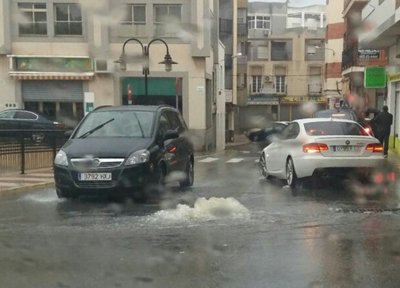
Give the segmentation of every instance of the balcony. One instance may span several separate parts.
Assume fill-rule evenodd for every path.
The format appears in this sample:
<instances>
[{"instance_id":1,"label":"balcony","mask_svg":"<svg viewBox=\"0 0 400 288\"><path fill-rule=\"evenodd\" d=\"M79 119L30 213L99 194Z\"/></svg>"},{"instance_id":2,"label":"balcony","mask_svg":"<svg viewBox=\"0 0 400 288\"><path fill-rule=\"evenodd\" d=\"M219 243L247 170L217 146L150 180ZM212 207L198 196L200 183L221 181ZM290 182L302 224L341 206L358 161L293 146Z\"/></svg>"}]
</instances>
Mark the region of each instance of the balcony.
<instances>
[{"instance_id":1,"label":"balcony","mask_svg":"<svg viewBox=\"0 0 400 288\"><path fill-rule=\"evenodd\" d=\"M344 8L343 15L345 16L351 11L359 11L363 9L370 1L371 0L345 0L344 3Z\"/></svg>"},{"instance_id":2,"label":"balcony","mask_svg":"<svg viewBox=\"0 0 400 288\"><path fill-rule=\"evenodd\" d=\"M224 19L220 18L219 21L219 32L222 34L228 35L232 35L233 28L233 21L230 19Z\"/></svg>"},{"instance_id":3,"label":"balcony","mask_svg":"<svg viewBox=\"0 0 400 288\"><path fill-rule=\"evenodd\" d=\"M387 64L387 58L384 50L377 51L367 50L358 50L356 45L350 47L342 52L342 72L350 68L355 67L378 66L383 66ZM354 69L358 71L352 71L355 72L362 72L364 69Z\"/></svg>"}]
</instances>

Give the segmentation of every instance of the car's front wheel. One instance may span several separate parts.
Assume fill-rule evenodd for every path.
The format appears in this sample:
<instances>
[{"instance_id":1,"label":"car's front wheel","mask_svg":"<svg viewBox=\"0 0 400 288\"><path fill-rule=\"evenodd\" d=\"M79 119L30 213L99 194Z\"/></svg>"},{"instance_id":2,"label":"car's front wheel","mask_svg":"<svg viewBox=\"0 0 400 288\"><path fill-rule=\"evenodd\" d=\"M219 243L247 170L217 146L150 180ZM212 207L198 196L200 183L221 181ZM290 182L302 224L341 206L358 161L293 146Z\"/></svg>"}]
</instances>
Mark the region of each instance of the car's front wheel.
<instances>
[{"instance_id":1,"label":"car's front wheel","mask_svg":"<svg viewBox=\"0 0 400 288\"><path fill-rule=\"evenodd\" d=\"M189 159L185 173L185 179L182 181L180 181L180 185L183 189L184 188L192 187L194 183L194 165L192 160L190 159Z\"/></svg>"},{"instance_id":2,"label":"car's front wheel","mask_svg":"<svg viewBox=\"0 0 400 288\"><path fill-rule=\"evenodd\" d=\"M266 160L264 152L260 157L259 162L259 168L260 176L261 176L267 180L271 178L271 177L268 173L267 169L267 165Z\"/></svg>"},{"instance_id":3,"label":"car's front wheel","mask_svg":"<svg viewBox=\"0 0 400 288\"><path fill-rule=\"evenodd\" d=\"M287 185L291 187L292 188L297 188L299 181L299 180L297 177L297 176L292 158L288 158L286 168L286 177Z\"/></svg>"}]
</instances>

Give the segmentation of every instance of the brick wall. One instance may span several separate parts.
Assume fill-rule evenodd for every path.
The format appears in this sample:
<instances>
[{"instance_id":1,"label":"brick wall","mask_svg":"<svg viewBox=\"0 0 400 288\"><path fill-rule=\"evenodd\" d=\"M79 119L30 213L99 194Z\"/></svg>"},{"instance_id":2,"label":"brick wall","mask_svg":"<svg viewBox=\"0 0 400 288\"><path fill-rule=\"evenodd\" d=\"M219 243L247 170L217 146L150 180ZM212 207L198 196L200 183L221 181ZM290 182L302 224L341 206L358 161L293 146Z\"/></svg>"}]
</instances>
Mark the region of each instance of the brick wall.
<instances>
[{"instance_id":1,"label":"brick wall","mask_svg":"<svg viewBox=\"0 0 400 288\"><path fill-rule=\"evenodd\" d=\"M327 63L326 68L326 78L341 78L342 76L342 64L339 62L335 62L337 63Z\"/></svg>"},{"instance_id":2,"label":"brick wall","mask_svg":"<svg viewBox=\"0 0 400 288\"><path fill-rule=\"evenodd\" d=\"M335 39L343 39L345 31L345 24L343 23L335 23L327 25L326 35L326 39L328 40Z\"/></svg>"}]
</instances>

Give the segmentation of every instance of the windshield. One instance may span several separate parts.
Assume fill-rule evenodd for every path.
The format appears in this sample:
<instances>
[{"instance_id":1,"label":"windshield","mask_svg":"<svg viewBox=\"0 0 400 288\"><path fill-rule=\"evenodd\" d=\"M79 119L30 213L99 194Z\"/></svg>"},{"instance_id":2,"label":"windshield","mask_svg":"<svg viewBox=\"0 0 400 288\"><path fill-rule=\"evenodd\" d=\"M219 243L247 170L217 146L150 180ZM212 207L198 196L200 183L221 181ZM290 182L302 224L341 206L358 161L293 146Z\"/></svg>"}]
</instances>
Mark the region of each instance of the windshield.
<instances>
[{"instance_id":1,"label":"windshield","mask_svg":"<svg viewBox=\"0 0 400 288\"><path fill-rule=\"evenodd\" d=\"M154 113L145 111L98 111L90 114L80 127L74 138L80 138L90 131L97 128L100 125L109 121L110 122L84 138L110 138L119 137L124 138L134 137L147 138L151 136L153 123Z\"/></svg>"},{"instance_id":2,"label":"windshield","mask_svg":"<svg viewBox=\"0 0 400 288\"><path fill-rule=\"evenodd\" d=\"M304 125L306 131L308 135L313 136L321 135L328 136L341 136L345 135L358 136L366 136L368 135L362 127L356 123L346 122L336 122L333 121L329 122L321 122L307 123Z\"/></svg>"}]
</instances>

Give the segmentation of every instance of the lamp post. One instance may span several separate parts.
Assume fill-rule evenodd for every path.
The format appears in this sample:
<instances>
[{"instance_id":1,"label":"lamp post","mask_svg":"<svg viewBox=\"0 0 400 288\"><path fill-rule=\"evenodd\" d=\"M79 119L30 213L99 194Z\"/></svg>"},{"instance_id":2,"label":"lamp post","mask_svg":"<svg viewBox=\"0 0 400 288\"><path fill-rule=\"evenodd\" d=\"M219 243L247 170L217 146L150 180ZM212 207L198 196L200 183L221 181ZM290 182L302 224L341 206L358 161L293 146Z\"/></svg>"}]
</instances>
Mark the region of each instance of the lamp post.
<instances>
[{"instance_id":1,"label":"lamp post","mask_svg":"<svg viewBox=\"0 0 400 288\"><path fill-rule=\"evenodd\" d=\"M159 62L159 64L165 64L165 71L169 72L172 71L172 65L179 63L173 61L171 56L169 52L169 48L167 43L162 39L157 38L150 41L147 46L142 43L139 39L135 38L128 38L124 43L122 47L122 53L118 60L114 62L120 64L120 69L126 72L127 68L127 57L125 51L126 46L128 43L133 41L138 43L142 49L142 55L144 59L144 63L142 67L142 71L145 77L145 96L148 97L148 76L150 72L149 67L149 50L151 45L155 42L161 42L165 45L166 49L166 54L163 61Z\"/></svg>"}]
</instances>

